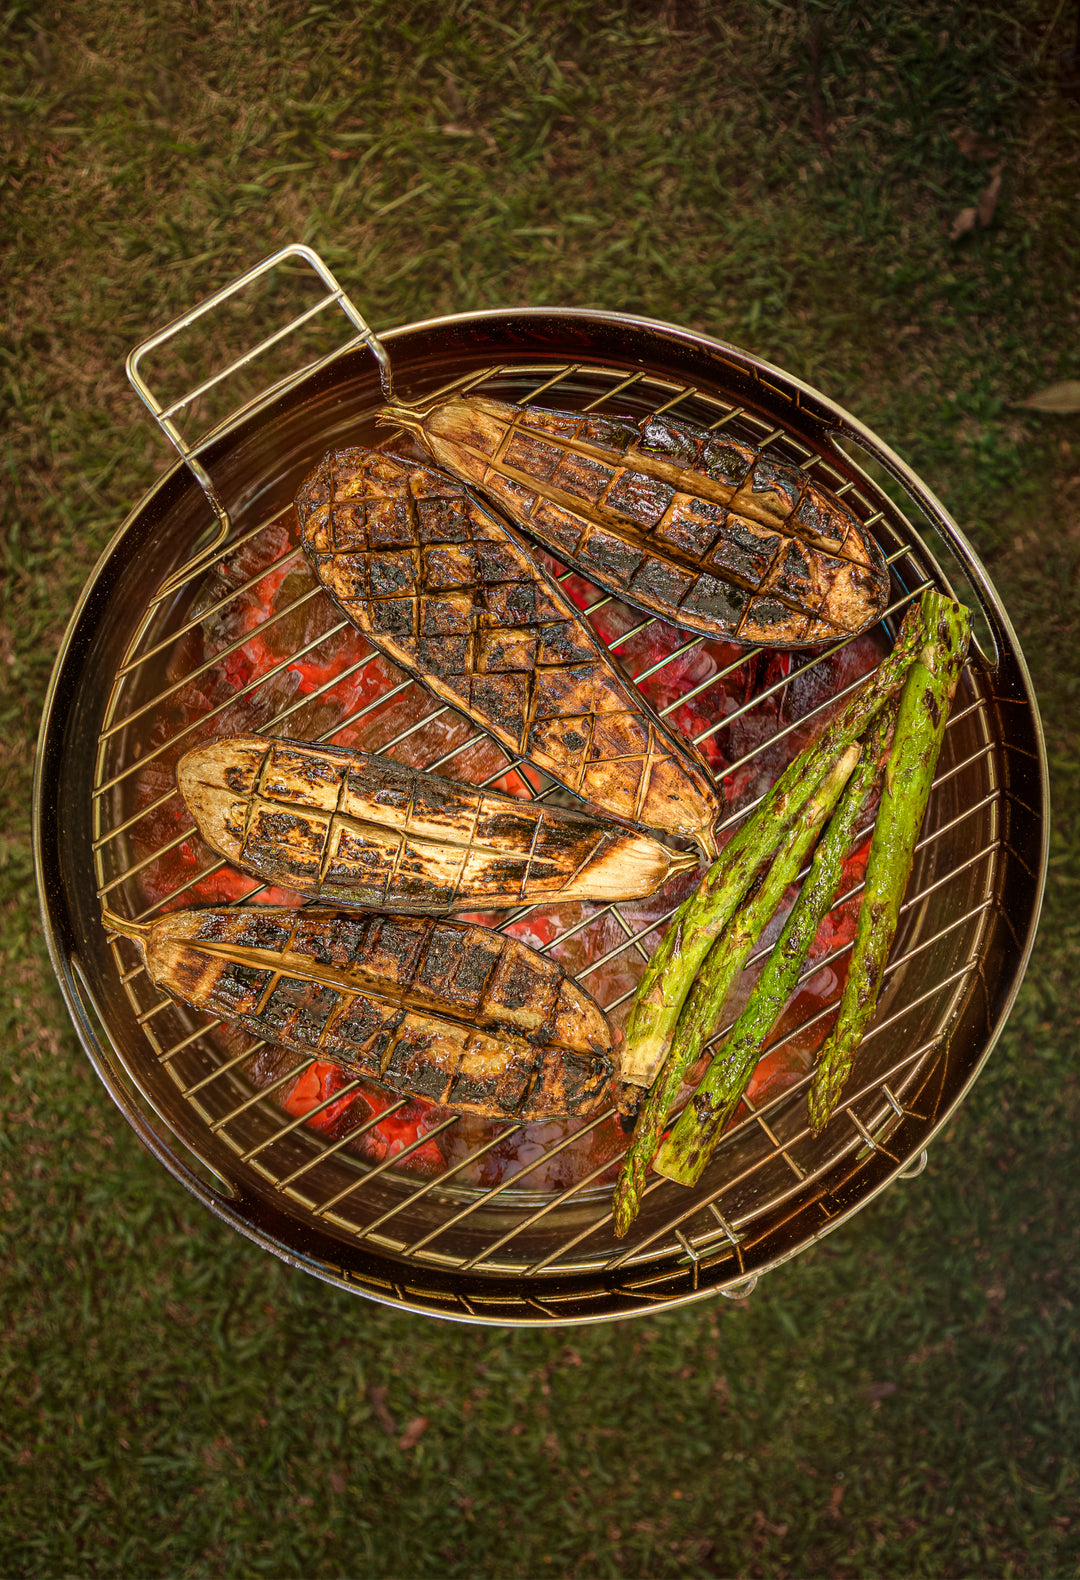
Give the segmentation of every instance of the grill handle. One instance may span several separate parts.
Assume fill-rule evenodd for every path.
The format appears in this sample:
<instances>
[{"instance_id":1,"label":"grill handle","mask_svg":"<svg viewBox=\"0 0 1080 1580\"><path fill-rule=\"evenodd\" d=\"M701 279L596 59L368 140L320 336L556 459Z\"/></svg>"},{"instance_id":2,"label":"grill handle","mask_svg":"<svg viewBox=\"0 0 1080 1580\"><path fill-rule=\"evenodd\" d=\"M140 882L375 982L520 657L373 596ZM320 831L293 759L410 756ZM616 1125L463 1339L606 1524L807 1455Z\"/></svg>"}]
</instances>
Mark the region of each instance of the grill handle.
<instances>
[{"instance_id":1,"label":"grill handle","mask_svg":"<svg viewBox=\"0 0 1080 1580\"><path fill-rule=\"evenodd\" d=\"M270 255L131 350L125 364L127 377L153 418L200 485L218 522L213 540L199 557L196 566L215 556L232 528L229 513L199 455L215 439L298 383L361 344L366 345L379 363L380 383L388 401L394 400L389 354L320 257L306 244L292 243ZM325 287L327 293L301 314L167 406L162 405L139 370L144 357L189 328L205 315L284 263L297 259L308 265ZM327 307L336 305L342 310L356 332L343 345L279 379L189 444L173 420L182 410L300 328ZM193 567L190 563L175 580L178 584L191 576ZM161 596L173 591L172 578L160 588Z\"/></svg>"}]
</instances>

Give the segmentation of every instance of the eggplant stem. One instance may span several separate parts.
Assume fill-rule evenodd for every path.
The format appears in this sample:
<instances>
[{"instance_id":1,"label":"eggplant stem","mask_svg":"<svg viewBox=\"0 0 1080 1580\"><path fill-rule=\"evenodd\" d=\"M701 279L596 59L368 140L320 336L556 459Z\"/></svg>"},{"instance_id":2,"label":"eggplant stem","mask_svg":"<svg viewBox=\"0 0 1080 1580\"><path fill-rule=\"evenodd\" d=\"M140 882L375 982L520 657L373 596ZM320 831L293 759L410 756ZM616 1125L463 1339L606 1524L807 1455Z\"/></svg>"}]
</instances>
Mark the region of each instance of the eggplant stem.
<instances>
[{"instance_id":1,"label":"eggplant stem","mask_svg":"<svg viewBox=\"0 0 1080 1580\"><path fill-rule=\"evenodd\" d=\"M149 930L149 924L141 924L118 916L107 908L103 906L102 915L103 924L106 929L137 940L143 939Z\"/></svg>"}]
</instances>

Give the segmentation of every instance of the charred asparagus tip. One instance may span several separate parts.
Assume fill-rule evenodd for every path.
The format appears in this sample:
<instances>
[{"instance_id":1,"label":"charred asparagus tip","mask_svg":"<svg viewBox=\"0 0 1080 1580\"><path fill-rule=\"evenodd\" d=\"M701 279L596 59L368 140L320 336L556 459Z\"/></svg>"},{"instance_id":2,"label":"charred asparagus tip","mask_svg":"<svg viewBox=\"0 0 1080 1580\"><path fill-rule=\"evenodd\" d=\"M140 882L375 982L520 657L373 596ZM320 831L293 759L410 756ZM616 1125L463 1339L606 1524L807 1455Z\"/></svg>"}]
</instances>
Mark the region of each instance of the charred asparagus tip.
<instances>
[{"instance_id":1,"label":"charred asparagus tip","mask_svg":"<svg viewBox=\"0 0 1080 1580\"><path fill-rule=\"evenodd\" d=\"M829 1076L818 1085L813 1086L808 1094L808 1114L811 1133L814 1137L819 1136L831 1119L851 1066L851 1062L847 1061L830 1072Z\"/></svg>"}]
</instances>

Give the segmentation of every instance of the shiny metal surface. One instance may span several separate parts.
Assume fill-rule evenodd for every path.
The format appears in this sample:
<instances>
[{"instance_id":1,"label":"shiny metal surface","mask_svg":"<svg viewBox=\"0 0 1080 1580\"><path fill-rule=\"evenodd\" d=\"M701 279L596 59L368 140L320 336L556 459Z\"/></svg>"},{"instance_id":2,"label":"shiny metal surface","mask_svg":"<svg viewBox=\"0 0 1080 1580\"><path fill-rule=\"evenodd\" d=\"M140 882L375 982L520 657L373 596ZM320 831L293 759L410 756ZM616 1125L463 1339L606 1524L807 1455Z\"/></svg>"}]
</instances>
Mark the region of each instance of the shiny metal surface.
<instances>
[{"instance_id":1,"label":"shiny metal surface","mask_svg":"<svg viewBox=\"0 0 1080 1580\"><path fill-rule=\"evenodd\" d=\"M250 1046L225 1054L198 1018L159 997L126 944L104 933L99 904L148 915L130 832L147 813L131 789L154 749L146 729L169 716L173 681L162 682L162 664L198 622L197 601L220 554L215 517L191 472L178 464L130 514L90 578L61 648L44 713L35 794L35 838L45 926L56 971L82 1041L112 1096L148 1146L209 1208L262 1246L321 1277L398 1307L468 1321L526 1324L604 1320L738 1289L836 1227L901 1173L910 1173L987 1058L1015 996L1034 939L1046 862L1046 771L1039 718L1015 636L984 571L938 501L885 445L824 397L745 353L670 326L615 315L527 310L439 319L385 335L401 399L461 386L506 398L640 413L667 408L712 427L725 427L812 469L873 529L891 562L891 622L929 580L976 607L980 642L961 680L878 1013L840 1114L816 1141L805 1128L804 1082L779 1093L732 1130L696 1190L651 1181L641 1217L625 1243L613 1239L602 1167L558 1187L476 1182L477 1160L506 1138L494 1135L436 1179L409 1177L396 1159L365 1163L349 1149L356 1134L328 1141L275 1106L272 1084L252 1081ZM328 448L344 443L396 443L371 421L381 397L377 368L365 350L350 350L228 425L199 455L229 516L228 543L258 547L275 523L286 522L297 483ZM395 694L416 713L378 747L391 752L440 718L444 746L426 765L452 775L480 735L404 677L370 705ZM640 971L653 928L627 907L593 907L578 930L609 928L581 975L587 987L602 983L613 958ZM773 702L829 655L805 654L781 677L699 732L702 742ZM752 655L741 653L668 706L675 721L689 694L731 691ZM273 735L313 717L311 692L259 721ZM635 672L642 686L701 643L683 633L674 647ZM634 615L608 644L625 658L655 622ZM543 1145L545 1168L575 1143L568 1135ZM328 739L346 722L331 710L316 734ZM886 474L909 501L901 511L884 485ZM596 592L591 618L614 601ZM724 772L752 767L753 749ZM793 750L803 716L788 724Z\"/></svg>"}]
</instances>

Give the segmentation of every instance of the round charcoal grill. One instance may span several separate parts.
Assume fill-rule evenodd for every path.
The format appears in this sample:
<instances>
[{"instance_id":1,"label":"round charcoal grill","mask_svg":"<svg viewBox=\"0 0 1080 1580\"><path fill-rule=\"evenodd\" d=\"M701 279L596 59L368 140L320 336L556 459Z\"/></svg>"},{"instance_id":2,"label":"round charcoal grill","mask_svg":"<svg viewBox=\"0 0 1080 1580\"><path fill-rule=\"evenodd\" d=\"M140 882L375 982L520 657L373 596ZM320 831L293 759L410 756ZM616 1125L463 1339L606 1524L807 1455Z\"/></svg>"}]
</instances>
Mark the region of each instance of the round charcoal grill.
<instances>
[{"instance_id":1,"label":"round charcoal grill","mask_svg":"<svg viewBox=\"0 0 1080 1580\"><path fill-rule=\"evenodd\" d=\"M117 1105L148 1147L212 1211L268 1250L329 1281L392 1306L458 1320L522 1325L598 1321L738 1291L839 1224L893 1180L920 1172L929 1143L975 1079L1009 1013L1033 943L1046 867L1046 765L1037 707L1012 628L983 569L938 501L885 445L822 395L746 353L675 327L620 315L538 309L461 315L408 326L376 341L314 253L296 246L277 254L132 354L132 377L183 456L124 521L87 584L64 639L45 706L35 789L35 844L45 925L54 967L86 1051ZM405 452L403 439L372 424L390 366L397 395L410 401L456 388L512 401L640 415L661 410L739 436L811 471L871 528L889 559L893 596L876 651L846 670L843 644L774 659L672 630L592 589L588 617L649 698L711 754L731 791L728 824L742 818L824 709L877 657L907 604L930 582L973 606L977 636L956 697L879 1008L838 1113L816 1141L806 1129L804 1074L746 1106L695 1190L653 1178L628 1239L615 1240L610 1221L612 1116L525 1133L510 1124L466 1132L453 1114L379 1157L368 1144L378 1123L344 1085L298 1108L287 1099L314 1070L161 998L125 940L105 931L100 909L144 919L174 905L208 903L225 866L197 842L168 775L180 749L237 729L362 744L443 773L546 796L564 794L378 656L311 582L299 550L292 495L326 450L355 442ZM276 385L189 451L138 375L139 356L284 261L313 269L356 330L347 346ZM646 904L518 911L501 922L578 970L582 982L618 1017L685 886ZM809 1047L822 1040L839 987L782 1034ZM259 612L256 593L274 586L279 602ZM435 1145L444 1157L436 1173L419 1167ZM241 904L274 898L253 884ZM828 953L808 973L827 982Z\"/></svg>"}]
</instances>

